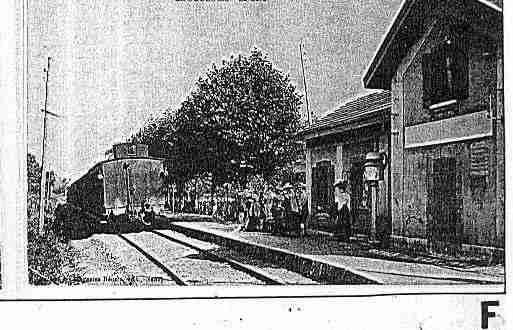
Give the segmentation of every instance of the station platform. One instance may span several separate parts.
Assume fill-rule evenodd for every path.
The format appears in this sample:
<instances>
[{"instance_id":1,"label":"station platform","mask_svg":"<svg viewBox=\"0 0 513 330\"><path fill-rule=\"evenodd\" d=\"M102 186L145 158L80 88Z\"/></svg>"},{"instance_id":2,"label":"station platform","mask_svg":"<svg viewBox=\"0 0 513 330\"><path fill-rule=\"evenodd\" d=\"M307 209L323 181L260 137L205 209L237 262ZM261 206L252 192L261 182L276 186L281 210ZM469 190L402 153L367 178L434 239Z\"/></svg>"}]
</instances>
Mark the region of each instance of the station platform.
<instances>
[{"instance_id":1,"label":"station platform","mask_svg":"<svg viewBox=\"0 0 513 330\"><path fill-rule=\"evenodd\" d=\"M214 222L210 217L195 218L191 215L182 218L178 215L168 217L171 229L196 238L234 249L257 258L277 264L282 267L298 272L321 283L338 284L381 284L390 285L479 284L502 285L505 277L503 265L481 266L461 261L451 261L433 257L417 256L377 249L363 248L357 244L340 242L329 236L318 233L311 233L304 237L279 236L260 232L245 232L240 230L240 224L226 224Z\"/></svg>"}]
</instances>

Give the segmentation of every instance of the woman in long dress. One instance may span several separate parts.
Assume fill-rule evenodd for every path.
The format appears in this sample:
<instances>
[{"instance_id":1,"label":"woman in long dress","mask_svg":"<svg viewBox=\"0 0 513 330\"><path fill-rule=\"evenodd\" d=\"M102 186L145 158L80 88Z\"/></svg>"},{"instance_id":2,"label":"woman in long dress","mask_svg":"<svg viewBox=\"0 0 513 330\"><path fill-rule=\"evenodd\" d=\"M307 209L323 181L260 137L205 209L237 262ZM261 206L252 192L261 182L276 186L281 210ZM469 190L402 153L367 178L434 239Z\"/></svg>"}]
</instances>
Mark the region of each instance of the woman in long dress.
<instances>
[{"instance_id":1,"label":"woman in long dress","mask_svg":"<svg viewBox=\"0 0 513 330\"><path fill-rule=\"evenodd\" d=\"M349 242L351 234L351 197L347 190L347 182L345 181L339 180L334 184L335 188L335 204L332 211L332 216L334 216L336 220L336 238L342 241Z\"/></svg>"},{"instance_id":2,"label":"woman in long dress","mask_svg":"<svg viewBox=\"0 0 513 330\"><path fill-rule=\"evenodd\" d=\"M259 227L260 216L261 208L260 210L260 205L257 198L254 196L250 196L248 199L249 203L248 204L248 213L245 227L245 231L257 231Z\"/></svg>"}]
</instances>

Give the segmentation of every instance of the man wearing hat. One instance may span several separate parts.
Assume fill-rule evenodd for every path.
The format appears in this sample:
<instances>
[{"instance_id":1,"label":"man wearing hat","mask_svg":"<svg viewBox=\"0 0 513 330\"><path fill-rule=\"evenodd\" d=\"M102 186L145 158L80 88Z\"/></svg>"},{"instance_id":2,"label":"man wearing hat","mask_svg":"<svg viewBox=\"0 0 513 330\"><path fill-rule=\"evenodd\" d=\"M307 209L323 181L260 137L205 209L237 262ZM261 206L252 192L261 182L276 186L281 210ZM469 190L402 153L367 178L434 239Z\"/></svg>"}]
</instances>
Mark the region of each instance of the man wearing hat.
<instances>
[{"instance_id":1,"label":"man wearing hat","mask_svg":"<svg viewBox=\"0 0 513 330\"><path fill-rule=\"evenodd\" d=\"M259 227L260 215L261 211L260 206L258 199L258 197L252 194L248 194L247 199L247 216L246 223L244 227L245 231L257 231Z\"/></svg>"},{"instance_id":2,"label":"man wearing hat","mask_svg":"<svg viewBox=\"0 0 513 330\"><path fill-rule=\"evenodd\" d=\"M298 186L298 191L297 193L299 205L300 221L300 235L306 235L306 225L308 218L309 214L308 205L308 197L306 191L306 185L303 183L299 183Z\"/></svg>"},{"instance_id":3,"label":"man wearing hat","mask_svg":"<svg viewBox=\"0 0 513 330\"><path fill-rule=\"evenodd\" d=\"M347 191L347 182L339 179L334 183L335 191L335 203L332 208L331 215L335 219L336 227L336 238L343 241L348 242L350 238L351 234L351 216L350 212L351 208L351 199L350 195Z\"/></svg>"},{"instance_id":4,"label":"man wearing hat","mask_svg":"<svg viewBox=\"0 0 513 330\"><path fill-rule=\"evenodd\" d=\"M285 218L287 222L287 228L300 234L300 207L299 202L295 193L292 185L288 182L283 186L284 192L284 200Z\"/></svg>"},{"instance_id":5,"label":"man wearing hat","mask_svg":"<svg viewBox=\"0 0 513 330\"><path fill-rule=\"evenodd\" d=\"M271 209L271 213L270 230L275 234L282 234L285 230L283 224L285 216L285 211L283 205L283 200L279 194L274 194Z\"/></svg>"}]
</instances>

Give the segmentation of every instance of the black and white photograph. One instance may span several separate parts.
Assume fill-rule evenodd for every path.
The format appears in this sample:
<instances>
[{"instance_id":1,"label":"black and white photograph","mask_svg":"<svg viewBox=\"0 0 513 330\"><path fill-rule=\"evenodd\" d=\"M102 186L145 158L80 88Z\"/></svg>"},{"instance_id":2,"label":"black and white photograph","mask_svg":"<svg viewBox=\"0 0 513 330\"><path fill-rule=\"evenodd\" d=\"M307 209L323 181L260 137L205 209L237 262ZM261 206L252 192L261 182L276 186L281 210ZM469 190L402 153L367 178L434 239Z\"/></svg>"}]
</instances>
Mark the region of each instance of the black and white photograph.
<instances>
[{"instance_id":1,"label":"black and white photograph","mask_svg":"<svg viewBox=\"0 0 513 330\"><path fill-rule=\"evenodd\" d=\"M379 0L324 1L266 0L256 1L28 0L25 8L26 48L26 219L25 275L28 285L40 287L150 287L207 286L234 287L293 286L299 291L317 286L383 285L398 289L440 285L505 288L505 148L503 38L503 13L501 0Z\"/></svg>"}]
</instances>

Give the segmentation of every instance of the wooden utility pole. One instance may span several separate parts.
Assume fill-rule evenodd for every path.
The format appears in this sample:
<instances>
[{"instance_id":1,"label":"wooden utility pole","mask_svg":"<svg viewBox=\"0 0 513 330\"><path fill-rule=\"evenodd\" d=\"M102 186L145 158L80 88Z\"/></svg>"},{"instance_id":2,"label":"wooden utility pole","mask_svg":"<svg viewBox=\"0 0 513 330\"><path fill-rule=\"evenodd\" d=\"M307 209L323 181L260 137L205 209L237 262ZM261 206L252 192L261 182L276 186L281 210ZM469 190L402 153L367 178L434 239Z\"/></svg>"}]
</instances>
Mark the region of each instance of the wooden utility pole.
<instances>
[{"instance_id":1,"label":"wooden utility pole","mask_svg":"<svg viewBox=\"0 0 513 330\"><path fill-rule=\"evenodd\" d=\"M46 74L45 85L45 94L44 109L42 110L44 114L43 121L43 133L42 144L41 167L40 173L41 175L40 190L40 194L39 225L39 233L42 234L43 233L45 217L45 207L46 209L45 200L45 180L46 176L45 169L45 148L46 144L47 124L47 117L48 113L47 109L48 99L48 82L49 78L50 62L51 58L49 56L47 62L47 67L45 70Z\"/></svg>"},{"instance_id":2,"label":"wooden utility pole","mask_svg":"<svg viewBox=\"0 0 513 330\"><path fill-rule=\"evenodd\" d=\"M43 70L46 72L45 89L45 95L44 108L40 110L44 113L43 122L43 135L42 144L41 167L40 172L41 176L40 187L40 198L39 221L39 233L43 235L44 228L45 214L47 199L50 195L47 191L48 189L46 179L47 174L45 170L45 155L47 132L47 123L48 115L59 118L60 116L52 112L47 110L48 100L48 85L49 77L50 63L51 57L48 57L47 68Z\"/></svg>"},{"instance_id":3,"label":"wooden utility pole","mask_svg":"<svg viewBox=\"0 0 513 330\"><path fill-rule=\"evenodd\" d=\"M303 59L302 43L300 41L299 46L300 55L302 71L304 87L305 91L305 98L306 104L307 116L308 124L311 125L312 123L311 113L310 113L308 97L307 86L306 82L304 66Z\"/></svg>"}]
</instances>

